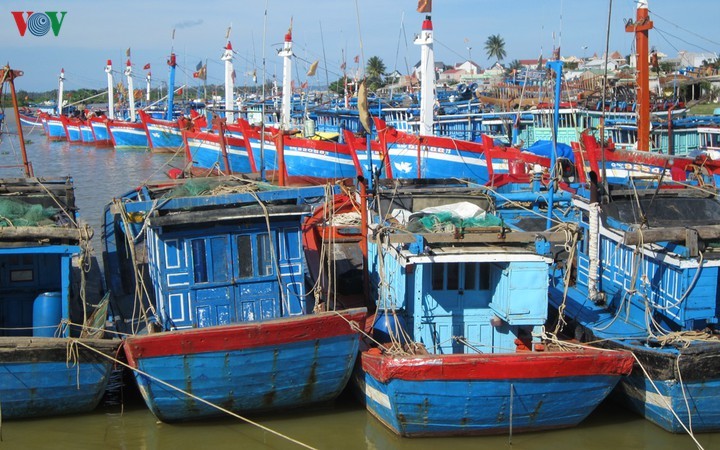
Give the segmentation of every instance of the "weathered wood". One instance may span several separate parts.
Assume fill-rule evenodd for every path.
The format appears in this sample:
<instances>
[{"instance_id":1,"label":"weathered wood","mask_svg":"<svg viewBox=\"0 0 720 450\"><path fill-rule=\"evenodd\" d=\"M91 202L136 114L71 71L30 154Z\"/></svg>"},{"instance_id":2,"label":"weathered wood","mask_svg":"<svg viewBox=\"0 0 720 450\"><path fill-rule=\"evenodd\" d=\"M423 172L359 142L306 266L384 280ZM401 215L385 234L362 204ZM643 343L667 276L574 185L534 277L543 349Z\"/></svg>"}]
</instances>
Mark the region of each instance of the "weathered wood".
<instances>
[{"instance_id":1,"label":"weathered wood","mask_svg":"<svg viewBox=\"0 0 720 450\"><path fill-rule=\"evenodd\" d=\"M85 230L74 228L48 227L37 226L39 227L0 227L0 239L30 239L34 240L43 239L57 239L80 240L86 238L91 239L93 235L93 230L89 228Z\"/></svg>"},{"instance_id":2,"label":"weathered wood","mask_svg":"<svg viewBox=\"0 0 720 450\"><path fill-rule=\"evenodd\" d=\"M667 228L645 229L624 232L623 243L627 245L637 245L643 243L666 242L683 242L687 240L688 236L688 227L665 227ZM720 225L705 225L701 226L695 226L691 228L697 235L695 239L709 240L720 238Z\"/></svg>"},{"instance_id":3,"label":"weathered wood","mask_svg":"<svg viewBox=\"0 0 720 450\"><path fill-rule=\"evenodd\" d=\"M498 231L493 231L480 233L476 232L457 235L454 233L423 233L422 235L428 245L455 244L500 244L531 243L540 238L552 243L564 243L567 239L567 234L563 232L519 232L515 231L502 234ZM390 243L409 243L416 241L415 235L411 234L394 234L390 236Z\"/></svg>"},{"instance_id":4,"label":"weathered wood","mask_svg":"<svg viewBox=\"0 0 720 450\"><path fill-rule=\"evenodd\" d=\"M168 215L148 218L149 226L154 227L158 227L199 223L216 222L245 219L264 218L266 214L265 210L259 205L250 206L216 209L196 211L186 211ZM266 208L268 216L285 216L305 214L310 212L310 205L268 205Z\"/></svg>"}]
</instances>

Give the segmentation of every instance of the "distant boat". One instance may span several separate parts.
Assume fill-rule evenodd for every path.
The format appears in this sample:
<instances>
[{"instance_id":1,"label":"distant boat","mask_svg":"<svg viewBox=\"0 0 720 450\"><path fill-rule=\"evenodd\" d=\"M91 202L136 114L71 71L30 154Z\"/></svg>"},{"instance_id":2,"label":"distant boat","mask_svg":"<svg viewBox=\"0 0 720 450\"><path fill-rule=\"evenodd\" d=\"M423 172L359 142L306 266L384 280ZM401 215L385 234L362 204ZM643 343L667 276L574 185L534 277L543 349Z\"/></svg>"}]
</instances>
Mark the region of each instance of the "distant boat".
<instances>
[{"instance_id":1,"label":"distant boat","mask_svg":"<svg viewBox=\"0 0 720 450\"><path fill-rule=\"evenodd\" d=\"M118 120L106 119L107 128L112 144L115 149L139 148L148 148L149 142L145 126L140 122L129 122Z\"/></svg>"},{"instance_id":2,"label":"distant boat","mask_svg":"<svg viewBox=\"0 0 720 450\"><path fill-rule=\"evenodd\" d=\"M108 129L107 118L104 114L99 116L94 115L88 118L86 122L90 128L93 136L94 141L93 141L96 146L112 146L112 139Z\"/></svg>"},{"instance_id":3,"label":"distant boat","mask_svg":"<svg viewBox=\"0 0 720 450\"><path fill-rule=\"evenodd\" d=\"M244 174L257 172L255 160L252 156L252 150L243 138L227 132L227 126L223 120L216 120L213 129L204 131L183 131L183 137L187 160L190 167L190 171L196 175L244 173Z\"/></svg>"},{"instance_id":4,"label":"distant boat","mask_svg":"<svg viewBox=\"0 0 720 450\"><path fill-rule=\"evenodd\" d=\"M367 258L372 297L378 299L372 340L381 343L363 351L356 378L369 412L400 436L454 436L539 431L575 426L587 417L632 368L633 356L626 352L604 351L551 339L541 331L548 317L547 286L551 260L548 247L537 243L563 240L562 233L519 232L508 229L499 218L486 211L491 204L490 191L451 180L383 180L376 188L370 218Z\"/></svg>"},{"instance_id":5,"label":"distant boat","mask_svg":"<svg viewBox=\"0 0 720 450\"><path fill-rule=\"evenodd\" d=\"M170 422L222 415L221 407L233 412L277 411L303 407L334 399L347 383L358 351L359 331L364 324L366 308L313 313L314 306L305 292L305 263L302 250L300 228L313 203L324 197L325 187L282 189L240 180L236 177L215 177L208 179L190 179L144 186L127 194L107 208L105 234L107 262L122 273L130 255L125 241L132 235L133 245L145 246L155 306L149 333L126 338L124 349L146 403L159 420ZM132 217L132 224L125 228L123 217Z\"/></svg>"},{"instance_id":6,"label":"distant boat","mask_svg":"<svg viewBox=\"0 0 720 450\"><path fill-rule=\"evenodd\" d=\"M63 141L67 140L67 133L64 125L60 116L51 115L46 113L41 113L40 117L43 122L43 125L46 131L46 136L49 141Z\"/></svg>"},{"instance_id":7,"label":"distant boat","mask_svg":"<svg viewBox=\"0 0 720 450\"><path fill-rule=\"evenodd\" d=\"M138 113L141 123L145 127L148 138L148 147L155 152L177 152L179 148L183 145L182 136L182 131L177 121L169 121L162 119L157 119L152 117L141 109Z\"/></svg>"},{"instance_id":8,"label":"distant boat","mask_svg":"<svg viewBox=\"0 0 720 450\"><path fill-rule=\"evenodd\" d=\"M25 151L22 127L17 128L24 164L25 178L5 178L0 181L0 273L0 299L0 394L3 420L79 413L93 411L104 395L120 340L101 339L107 316L107 299L86 297L83 261L89 261L92 256L87 253L92 231L78 223L72 178L53 178L35 177ZM14 80L22 74L7 67L0 69L1 79L9 83L14 95Z\"/></svg>"},{"instance_id":9,"label":"distant boat","mask_svg":"<svg viewBox=\"0 0 720 450\"><path fill-rule=\"evenodd\" d=\"M71 143L83 143L83 135L82 128L84 124L90 133L90 138L92 138L92 134L90 129L83 122L79 117L71 117L64 115L60 115L59 118L64 127L67 141Z\"/></svg>"}]
</instances>

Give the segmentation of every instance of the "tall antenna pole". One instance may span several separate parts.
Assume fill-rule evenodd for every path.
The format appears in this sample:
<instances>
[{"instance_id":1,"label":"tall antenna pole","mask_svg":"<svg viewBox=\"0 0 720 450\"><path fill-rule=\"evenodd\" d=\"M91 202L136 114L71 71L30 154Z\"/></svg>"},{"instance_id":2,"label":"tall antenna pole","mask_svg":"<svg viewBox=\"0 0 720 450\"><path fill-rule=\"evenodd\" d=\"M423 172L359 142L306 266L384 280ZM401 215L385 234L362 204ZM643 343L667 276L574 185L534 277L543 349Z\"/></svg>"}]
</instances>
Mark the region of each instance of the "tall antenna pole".
<instances>
[{"instance_id":1,"label":"tall antenna pole","mask_svg":"<svg viewBox=\"0 0 720 450\"><path fill-rule=\"evenodd\" d=\"M225 116L228 124L234 122L234 85L233 74L234 70L233 65L233 49L230 41L228 40L223 54L221 58L225 63Z\"/></svg>"},{"instance_id":2,"label":"tall antenna pole","mask_svg":"<svg viewBox=\"0 0 720 450\"><path fill-rule=\"evenodd\" d=\"M653 22L649 19L648 0L639 0L637 5L635 22L629 21L626 25L626 32L634 33L636 42L637 86L638 115L637 119L638 127L638 131L637 146L638 150L649 151L650 119L649 71L649 51L648 34L649 30L653 28Z\"/></svg>"},{"instance_id":3,"label":"tall antenna pole","mask_svg":"<svg viewBox=\"0 0 720 450\"><path fill-rule=\"evenodd\" d=\"M132 75L132 68L130 59L128 59L125 71L125 74L127 78L128 88L128 103L130 110L130 120L135 123L136 117L135 103L134 96L134 89Z\"/></svg>"},{"instance_id":4,"label":"tall antenna pole","mask_svg":"<svg viewBox=\"0 0 720 450\"><path fill-rule=\"evenodd\" d=\"M105 71L107 75L108 91L108 113L107 115L109 119L115 119L114 108L114 89L112 73L112 62L108 58L106 66Z\"/></svg>"},{"instance_id":5,"label":"tall antenna pole","mask_svg":"<svg viewBox=\"0 0 720 450\"><path fill-rule=\"evenodd\" d=\"M283 57L283 87L282 94L281 117L281 129L286 130L290 130L290 121L292 90L292 62L291 57L293 56L292 47L292 18L290 27L284 38L283 48L279 51L278 56Z\"/></svg>"},{"instance_id":6,"label":"tall antenna pole","mask_svg":"<svg viewBox=\"0 0 720 450\"><path fill-rule=\"evenodd\" d=\"M435 67L433 47L433 27L430 14L423 21L421 34L416 39L414 43L421 46L421 63L420 72L421 79L420 106L420 126L419 135L433 136L433 113L435 90Z\"/></svg>"},{"instance_id":7,"label":"tall antenna pole","mask_svg":"<svg viewBox=\"0 0 720 450\"><path fill-rule=\"evenodd\" d=\"M63 100L64 86L64 82L65 78L64 69L61 69L61 72L59 78L58 90L57 113L58 116L62 115Z\"/></svg>"}]
</instances>

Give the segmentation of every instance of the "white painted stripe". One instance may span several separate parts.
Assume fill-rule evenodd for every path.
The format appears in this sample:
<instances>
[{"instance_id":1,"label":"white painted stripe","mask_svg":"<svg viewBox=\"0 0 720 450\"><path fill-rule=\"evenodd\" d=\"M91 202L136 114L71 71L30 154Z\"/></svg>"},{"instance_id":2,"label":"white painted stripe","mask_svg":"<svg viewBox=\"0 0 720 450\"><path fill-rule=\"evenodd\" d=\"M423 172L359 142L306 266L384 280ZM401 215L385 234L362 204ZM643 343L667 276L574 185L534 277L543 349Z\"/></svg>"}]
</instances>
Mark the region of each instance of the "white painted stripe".
<instances>
[{"instance_id":1,"label":"white painted stripe","mask_svg":"<svg viewBox=\"0 0 720 450\"><path fill-rule=\"evenodd\" d=\"M388 409L391 409L389 398L387 395L379 391L373 387L366 384L365 389L366 396L381 405Z\"/></svg>"}]
</instances>

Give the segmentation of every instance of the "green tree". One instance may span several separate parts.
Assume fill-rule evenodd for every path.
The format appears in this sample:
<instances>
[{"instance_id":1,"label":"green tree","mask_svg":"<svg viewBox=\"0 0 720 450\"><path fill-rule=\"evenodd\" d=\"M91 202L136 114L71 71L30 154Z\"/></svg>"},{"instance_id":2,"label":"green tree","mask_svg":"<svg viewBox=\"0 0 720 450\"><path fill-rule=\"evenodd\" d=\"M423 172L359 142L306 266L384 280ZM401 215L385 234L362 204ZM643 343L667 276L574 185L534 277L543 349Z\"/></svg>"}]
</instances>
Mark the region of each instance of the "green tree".
<instances>
[{"instance_id":1,"label":"green tree","mask_svg":"<svg viewBox=\"0 0 720 450\"><path fill-rule=\"evenodd\" d=\"M514 72L512 71L516 71L518 72L522 70L524 66L522 64L519 60L516 59L511 62L506 70L506 75L510 75Z\"/></svg>"},{"instance_id":2,"label":"green tree","mask_svg":"<svg viewBox=\"0 0 720 450\"><path fill-rule=\"evenodd\" d=\"M368 59L366 67L367 83L368 90L374 91L380 88L384 85L383 81L383 77L386 71L386 67L382 59L377 56L373 56Z\"/></svg>"},{"instance_id":3,"label":"green tree","mask_svg":"<svg viewBox=\"0 0 720 450\"><path fill-rule=\"evenodd\" d=\"M487 54L488 58L495 57L499 63L506 56L505 45L504 39L499 35L495 34L488 37L485 43L485 47L484 48Z\"/></svg>"}]
</instances>

